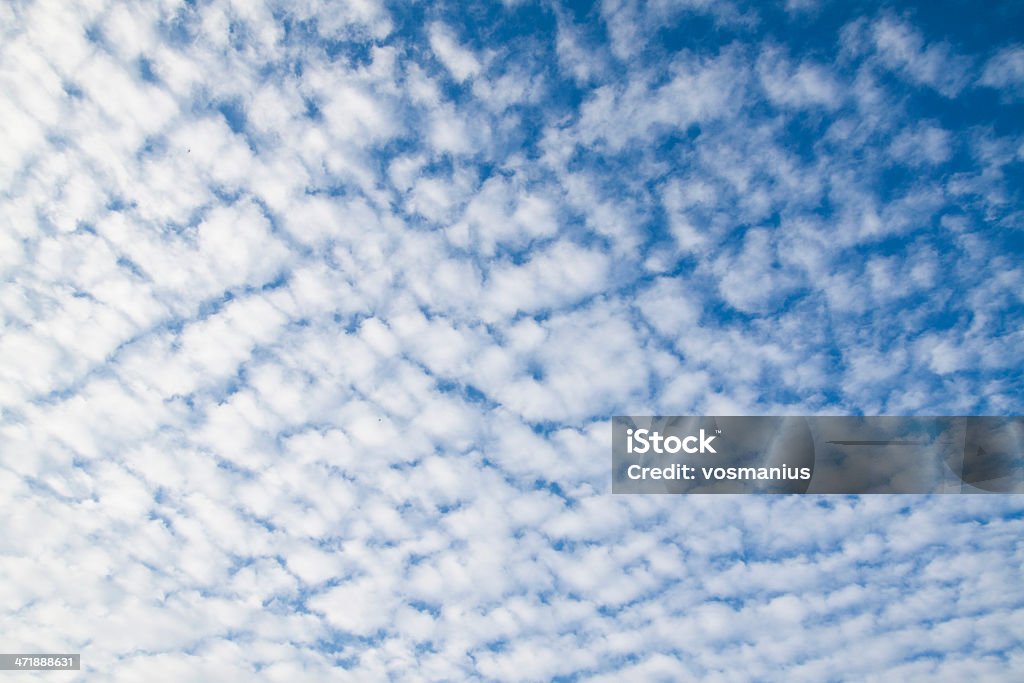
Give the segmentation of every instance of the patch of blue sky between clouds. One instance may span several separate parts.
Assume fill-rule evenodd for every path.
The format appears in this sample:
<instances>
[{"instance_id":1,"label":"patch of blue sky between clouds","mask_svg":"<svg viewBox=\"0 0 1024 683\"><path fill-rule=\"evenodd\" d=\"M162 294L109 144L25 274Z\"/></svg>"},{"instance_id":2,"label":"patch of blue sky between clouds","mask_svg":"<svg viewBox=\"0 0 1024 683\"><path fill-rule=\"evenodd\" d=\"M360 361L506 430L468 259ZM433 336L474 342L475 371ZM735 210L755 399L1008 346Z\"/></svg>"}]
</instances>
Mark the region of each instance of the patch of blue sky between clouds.
<instances>
[{"instance_id":1,"label":"patch of blue sky between clouds","mask_svg":"<svg viewBox=\"0 0 1024 683\"><path fill-rule=\"evenodd\" d=\"M1024 666L1024 598L1019 581L1024 505L1008 497L725 498L611 497L607 457L610 414L1020 414L1022 377L1024 36L1021 3L884 5L807 0L768 3L650 2L448 4L237 2L70 3L17 1L0 6L0 518L0 647L13 651L83 652L81 680L830 680L1012 680Z\"/></svg>"}]
</instances>

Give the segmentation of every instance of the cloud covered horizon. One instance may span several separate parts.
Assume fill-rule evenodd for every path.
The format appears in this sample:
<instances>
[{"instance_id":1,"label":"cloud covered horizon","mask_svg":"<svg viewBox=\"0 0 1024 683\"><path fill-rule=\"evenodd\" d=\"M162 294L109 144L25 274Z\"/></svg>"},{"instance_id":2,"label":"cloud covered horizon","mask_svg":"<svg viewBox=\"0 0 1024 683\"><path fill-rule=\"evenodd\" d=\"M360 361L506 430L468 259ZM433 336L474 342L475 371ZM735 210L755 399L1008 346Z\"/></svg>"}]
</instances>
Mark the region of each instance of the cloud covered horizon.
<instances>
[{"instance_id":1,"label":"cloud covered horizon","mask_svg":"<svg viewBox=\"0 0 1024 683\"><path fill-rule=\"evenodd\" d=\"M1024 667L1024 502L1013 496L894 497L614 497L610 494L608 417L615 414L1022 414L1024 53L1019 2L969 10L954 2L897 7L809 0L747 4L685 0L585 5L174 1L124 3L17 0L0 6L0 512L0 647L8 652L82 652L82 680L787 680L1013 680Z\"/></svg>"}]
</instances>

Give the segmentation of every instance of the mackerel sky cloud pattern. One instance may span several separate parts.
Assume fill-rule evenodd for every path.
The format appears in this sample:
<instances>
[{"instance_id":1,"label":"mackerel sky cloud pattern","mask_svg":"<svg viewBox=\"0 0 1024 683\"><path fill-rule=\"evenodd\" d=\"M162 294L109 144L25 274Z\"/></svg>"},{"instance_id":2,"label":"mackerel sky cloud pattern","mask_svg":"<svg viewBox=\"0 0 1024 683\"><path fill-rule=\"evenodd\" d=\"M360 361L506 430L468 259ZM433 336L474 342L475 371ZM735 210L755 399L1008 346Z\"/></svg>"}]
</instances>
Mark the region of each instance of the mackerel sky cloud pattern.
<instances>
[{"instance_id":1,"label":"mackerel sky cloud pattern","mask_svg":"<svg viewBox=\"0 0 1024 683\"><path fill-rule=\"evenodd\" d=\"M1024 336L1024 6L1020 2L887 4L795 0L748 4L676 0L585 4L163 1L124 3L13 0L0 5L0 642L3 652L82 652L81 681L568 680L1017 680L1024 667L1024 501L1012 496L899 497L612 497L608 470L611 414L1021 414Z\"/></svg>"}]
</instances>

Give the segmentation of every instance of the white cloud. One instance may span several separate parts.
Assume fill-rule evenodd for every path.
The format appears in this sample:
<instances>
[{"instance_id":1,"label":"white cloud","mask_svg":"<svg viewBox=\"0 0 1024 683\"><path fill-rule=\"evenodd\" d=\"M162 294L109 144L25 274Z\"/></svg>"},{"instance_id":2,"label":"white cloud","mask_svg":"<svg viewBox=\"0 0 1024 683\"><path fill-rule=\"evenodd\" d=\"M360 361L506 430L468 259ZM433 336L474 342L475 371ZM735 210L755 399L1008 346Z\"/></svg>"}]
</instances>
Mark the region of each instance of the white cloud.
<instances>
[{"instance_id":1,"label":"white cloud","mask_svg":"<svg viewBox=\"0 0 1024 683\"><path fill-rule=\"evenodd\" d=\"M431 25L429 31L430 45L434 52L456 81L461 82L476 76L481 72L482 66L480 61L472 51L460 45L457 41L450 28L439 22Z\"/></svg>"},{"instance_id":2,"label":"white cloud","mask_svg":"<svg viewBox=\"0 0 1024 683\"><path fill-rule=\"evenodd\" d=\"M655 126L669 126L685 128L692 123L712 121L727 116L738 105L738 94L747 76L746 70L733 55L727 52L712 59L679 59L668 67L672 77L665 83L653 86L640 80L634 80L624 87L607 85L598 87L582 106L578 128L581 141L591 144L602 140L615 151L635 140L647 137Z\"/></svg>"},{"instance_id":3,"label":"white cloud","mask_svg":"<svg viewBox=\"0 0 1024 683\"><path fill-rule=\"evenodd\" d=\"M979 83L985 86L1002 89L1018 96L1024 91L1024 47L1018 46L1012 46L1003 49L991 57L985 65Z\"/></svg>"},{"instance_id":4,"label":"white cloud","mask_svg":"<svg viewBox=\"0 0 1024 683\"><path fill-rule=\"evenodd\" d=\"M825 66L805 62L794 66L776 49L768 49L758 58L757 69L759 78L770 100L783 106L802 108L813 106L822 106L829 109L837 107L842 98L841 89L835 78Z\"/></svg>"},{"instance_id":5,"label":"white cloud","mask_svg":"<svg viewBox=\"0 0 1024 683\"><path fill-rule=\"evenodd\" d=\"M599 292L605 283L610 264L606 255L601 251L583 248L563 241L555 244L533 255L528 262L522 265L498 265L489 272L485 295L490 311L497 316L513 315L518 312L533 313L545 308L567 306L578 302L582 297Z\"/></svg>"},{"instance_id":6,"label":"white cloud","mask_svg":"<svg viewBox=\"0 0 1024 683\"><path fill-rule=\"evenodd\" d=\"M769 229L757 228L747 231L743 239L743 247L733 256L719 258L714 267L719 277L719 287L721 296L734 307L747 312L768 312L801 283L793 274L780 263L781 259Z\"/></svg>"},{"instance_id":7,"label":"white cloud","mask_svg":"<svg viewBox=\"0 0 1024 683\"><path fill-rule=\"evenodd\" d=\"M884 66L900 73L911 82L930 87L946 97L956 97L968 84L971 79L972 60L955 52L951 45L945 42L935 42L928 44L920 32L910 24L890 16L884 16L869 26L854 24L845 29L848 46L858 40L852 37L858 31L866 31L868 40Z\"/></svg>"},{"instance_id":8,"label":"white cloud","mask_svg":"<svg viewBox=\"0 0 1024 683\"><path fill-rule=\"evenodd\" d=\"M949 131L937 126L922 123L914 129L904 131L894 139L889 151L893 157L912 166L917 166L941 164L949 159L952 154L952 140Z\"/></svg>"}]
</instances>

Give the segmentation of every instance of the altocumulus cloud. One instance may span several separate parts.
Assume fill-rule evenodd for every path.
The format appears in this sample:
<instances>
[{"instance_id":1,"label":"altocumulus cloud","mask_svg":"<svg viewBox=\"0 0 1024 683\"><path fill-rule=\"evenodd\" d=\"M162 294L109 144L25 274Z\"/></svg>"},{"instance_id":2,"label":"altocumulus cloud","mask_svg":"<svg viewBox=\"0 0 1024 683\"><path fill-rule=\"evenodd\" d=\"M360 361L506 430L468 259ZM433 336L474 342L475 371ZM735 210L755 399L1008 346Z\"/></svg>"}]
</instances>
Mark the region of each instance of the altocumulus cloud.
<instances>
[{"instance_id":1,"label":"altocumulus cloud","mask_svg":"<svg viewBox=\"0 0 1024 683\"><path fill-rule=\"evenodd\" d=\"M699 498L610 496L607 416L617 413L1013 414L1022 412L1022 53L1019 3L980 8L945 2L884 9L841 3L604 2L585 7L525 2L485 5L173 1L122 3L14 0L0 5L0 521L0 650L83 653L82 681L513 680L1017 680L1024 667L1024 502L1012 497Z\"/></svg>"}]
</instances>

